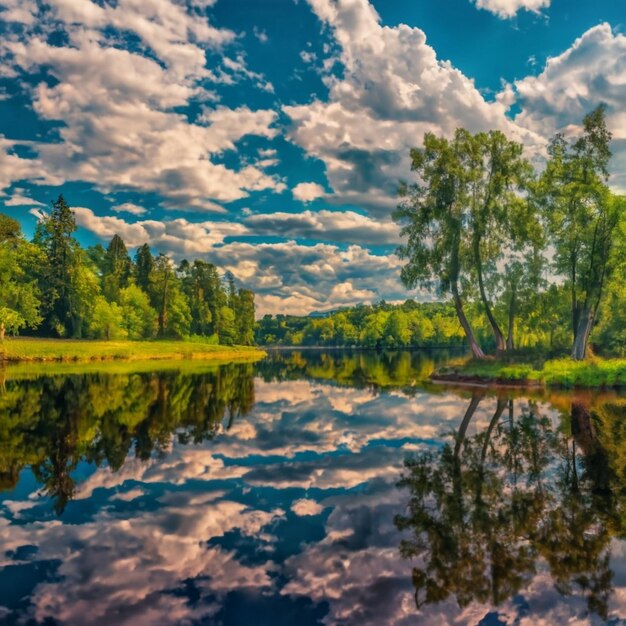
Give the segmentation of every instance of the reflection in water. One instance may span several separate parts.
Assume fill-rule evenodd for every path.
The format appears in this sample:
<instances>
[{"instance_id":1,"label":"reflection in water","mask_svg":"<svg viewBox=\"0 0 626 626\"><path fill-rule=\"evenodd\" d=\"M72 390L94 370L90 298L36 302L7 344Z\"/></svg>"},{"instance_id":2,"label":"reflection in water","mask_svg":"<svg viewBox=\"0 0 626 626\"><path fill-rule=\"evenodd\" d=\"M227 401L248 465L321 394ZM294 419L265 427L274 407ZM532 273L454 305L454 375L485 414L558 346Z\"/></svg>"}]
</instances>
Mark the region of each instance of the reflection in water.
<instances>
[{"instance_id":1,"label":"reflection in water","mask_svg":"<svg viewBox=\"0 0 626 626\"><path fill-rule=\"evenodd\" d=\"M44 376L24 381L8 380L0 399L0 490L15 487L22 468L29 466L44 492L54 499L56 512L61 513L74 493L75 481L72 474L81 460L98 465L105 463L113 470L119 469L132 451L137 458L148 459L155 453L161 453L169 447L172 433L176 433L179 441L197 443L213 436L225 417L229 426L236 416L247 413L254 404L253 365L228 365L203 374L185 375L175 371L144 374L113 375L97 374L78 376Z\"/></svg>"},{"instance_id":2,"label":"reflection in water","mask_svg":"<svg viewBox=\"0 0 626 626\"><path fill-rule=\"evenodd\" d=\"M160 366L162 371L16 377L9 371L0 402L0 624L138 626L169 624L364 625L546 623L599 623L626 618L626 543L622 541L622 483L626 470L624 401L616 397L553 395L528 399L451 391L419 383L440 356L406 352L382 354L301 352L275 354L261 364L213 368L196 364ZM402 489L395 488L407 457Z\"/></svg>"},{"instance_id":3,"label":"reflection in water","mask_svg":"<svg viewBox=\"0 0 626 626\"><path fill-rule=\"evenodd\" d=\"M447 362L453 354L460 355L459 351L437 350L422 350L414 351L404 350L377 352L373 351L326 351L313 349L306 351L275 351L259 364L259 373L266 382L306 379L312 379L355 388L365 388L375 391L398 389L408 394L416 393L416 385L424 384L439 364Z\"/></svg>"},{"instance_id":4,"label":"reflection in water","mask_svg":"<svg viewBox=\"0 0 626 626\"><path fill-rule=\"evenodd\" d=\"M400 545L402 556L421 560L412 573L417 609L442 602L453 595L461 608L473 602L497 606L526 589L541 568L548 571L556 590L564 596L583 596L589 610L604 619L608 618L608 603L614 579L610 568L611 540L624 534L626 482L622 460L626 443L622 437L625 404L615 400L591 405L588 400L572 397L570 419L553 423L534 402L522 407L517 415L515 402L499 396L488 427L469 438L465 433L482 397L474 394L453 438L438 450L422 453L406 461L406 472L399 486L410 489L409 513L396 517L397 528L411 533Z\"/></svg>"}]
</instances>

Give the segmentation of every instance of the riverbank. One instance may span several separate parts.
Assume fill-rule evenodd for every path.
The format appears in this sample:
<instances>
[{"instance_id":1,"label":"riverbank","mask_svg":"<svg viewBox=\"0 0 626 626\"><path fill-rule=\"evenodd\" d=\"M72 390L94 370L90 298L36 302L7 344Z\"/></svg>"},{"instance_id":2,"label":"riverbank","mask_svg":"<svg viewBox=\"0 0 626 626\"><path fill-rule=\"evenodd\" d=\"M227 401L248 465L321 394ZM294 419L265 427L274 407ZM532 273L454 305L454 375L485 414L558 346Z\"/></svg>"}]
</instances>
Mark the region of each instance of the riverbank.
<instances>
[{"instance_id":1,"label":"riverbank","mask_svg":"<svg viewBox=\"0 0 626 626\"><path fill-rule=\"evenodd\" d=\"M601 359L595 358L587 361L574 361L570 359L558 359L546 361L540 364L517 363L508 363L495 360L468 360L452 362L434 372L431 377L433 383L458 384L473 386L541 387L586 388L626 388L626 359Z\"/></svg>"},{"instance_id":2,"label":"riverbank","mask_svg":"<svg viewBox=\"0 0 626 626\"><path fill-rule=\"evenodd\" d=\"M122 360L129 361L170 360L197 360L227 362L232 361L257 361L266 355L264 350L252 347L213 345L197 341L156 340L152 341L103 341L29 338L9 338L0 344L0 362L8 363L25 362L82 362Z\"/></svg>"}]
</instances>

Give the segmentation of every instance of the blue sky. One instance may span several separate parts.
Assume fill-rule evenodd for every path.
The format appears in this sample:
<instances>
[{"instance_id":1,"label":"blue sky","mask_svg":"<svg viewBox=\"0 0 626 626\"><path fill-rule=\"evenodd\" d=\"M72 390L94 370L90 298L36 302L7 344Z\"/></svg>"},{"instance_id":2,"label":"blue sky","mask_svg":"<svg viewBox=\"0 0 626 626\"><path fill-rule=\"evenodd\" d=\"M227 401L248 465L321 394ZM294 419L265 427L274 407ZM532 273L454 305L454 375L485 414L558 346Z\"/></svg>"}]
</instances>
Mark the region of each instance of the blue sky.
<instances>
[{"instance_id":1,"label":"blue sky","mask_svg":"<svg viewBox=\"0 0 626 626\"><path fill-rule=\"evenodd\" d=\"M119 233L131 248L145 242L180 259L202 257L232 271L242 284L256 291L259 313L305 313L384 298L393 301L423 295L405 290L399 281L400 261L392 254L400 238L391 218L398 180L409 177L408 151L428 131L449 135L459 125L474 131L499 128L526 145L529 157L541 161L547 138L557 131L574 132L584 113L604 101L615 139L613 187L626 189L626 44L623 2L558 0L53 0L0 0L0 204L31 234L40 213L61 190L76 211L82 243L106 242Z\"/></svg>"}]
</instances>

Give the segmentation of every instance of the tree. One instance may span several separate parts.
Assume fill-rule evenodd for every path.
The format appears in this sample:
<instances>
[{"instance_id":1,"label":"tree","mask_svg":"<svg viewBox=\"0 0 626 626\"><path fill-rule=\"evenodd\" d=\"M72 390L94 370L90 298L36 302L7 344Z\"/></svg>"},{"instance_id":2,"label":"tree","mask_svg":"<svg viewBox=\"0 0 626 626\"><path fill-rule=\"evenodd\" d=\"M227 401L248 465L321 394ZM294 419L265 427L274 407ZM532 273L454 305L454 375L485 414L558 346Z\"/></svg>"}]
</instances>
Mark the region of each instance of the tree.
<instances>
[{"instance_id":1,"label":"tree","mask_svg":"<svg viewBox=\"0 0 626 626\"><path fill-rule=\"evenodd\" d=\"M214 297L215 289L220 287L216 266L198 259L191 264L185 260L180 264L179 271L182 277L182 287L189 303L191 315L191 333L208 336L214 332L214 313L216 317Z\"/></svg>"},{"instance_id":2,"label":"tree","mask_svg":"<svg viewBox=\"0 0 626 626\"><path fill-rule=\"evenodd\" d=\"M240 289L237 296L237 309L235 313L237 325L237 344L249 346L254 344L255 307L255 295L252 291L244 289Z\"/></svg>"},{"instance_id":3,"label":"tree","mask_svg":"<svg viewBox=\"0 0 626 626\"><path fill-rule=\"evenodd\" d=\"M604 105L584 117L582 135L569 143L562 134L557 134L549 146L549 159L536 193L544 209L552 243L555 249L554 265L558 272L566 276L570 290L572 343L572 358L580 360L585 358L589 339L608 280L617 261L614 248L617 227L626 207L624 198L613 195L607 187L611 135L606 126Z\"/></svg>"},{"instance_id":4,"label":"tree","mask_svg":"<svg viewBox=\"0 0 626 626\"><path fill-rule=\"evenodd\" d=\"M156 311L152 308L147 294L134 284L131 284L120 291L120 304L122 311L122 325L129 339L137 339L148 338L152 336L156 327L157 316Z\"/></svg>"},{"instance_id":5,"label":"tree","mask_svg":"<svg viewBox=\"0 0 626 626\"><path fill-rule=\"evenodd\" d=\"M495 338L497 354L507 350L507 343L493 310L493 306L487 290L488 274L499 276L498 261L503 260L516 241L527 239L519 232L522 227L529 233L528 223L535 217L527 208L534 206L525 199L533 168L523 157L523 145L509 140L500 130L473 135L462 129L457 134L460 139L460 156L467 181L466 200L469 210L469 223L471 240L472 270L476 277L480 297L486 316ZM525 220L515 219L521 212ZM509 333L509 344L512 340L512 333Z\"/></svg>"},{"instance_id":6,"label":"tree","mask_svg":"<svg viewBox=\"0 0 626 626\"><path fill-rule=\"evenodd\" d=\"M34 241L42 248L45 255L45 262L41 269L39 284L42 295L42 307L47 329L61 336L67 335L80 336L80 325L73 308L72 290L81 258L79 245L73 235L76 230L75 216L61 194L58 198L53 204L51 213L43 218L38 225Z\"/></svg>"},{"instance_id":7,"label":"tree","mask_svg":"<svg viewBox=\"0 0 626 626\"><path fill-rule=\"evenodd\" d=\"M121 237L115 235L110 242L103 259L103 274L102 278L103 292L104 296L110 301L119 302L121 290L128 286L132 271L132 263L125 244Z\"/></svg>"},{"instance_id":8,"label":"tree","mask_svg":"<svg viewBox=\"0 0 626 626\"><path fill-rule=\"evenodd\" d=\"M419 182L409 186L403 185L400 191L403 199L393 218L402 225L401 235L408 238L406 243L398 248L398 255L407 262L402 269L401 277L406 286L412 288L420 285L429 287L436 285L440 293L451 292L456 312L474 357L484 359L484 353L478 342L465 312L460 290L460 278L469 272L468 260L471 256L471 241L468 237L466 226L470 219L467 206L468 182L463 162L463 154L466 143L466 132L459 130L453 139L438 138L430 133L425 134L423 148L411 149L412 170L418 175Z\"/></svg>"},{"instance_id":9,"label":"tree","mask_svg":"<svg viewBox=\"0 0 626 626\"><path fill-rule=\"evenodd\" d=\"M90 316L100 292L100 287L97 275L93 268L88 265L85 257L81 251L81 260L75 269L70 292L70 299L72 315L73 335L76 338L81 338L83 333L83 325L86 320L89 320Z\"/></svg>"},{"instance_id":10,"label":"tree","mask_svg":"<svg viewBox=\"0 0 626 626\"><path fill-rule=\"evenodd\" d=\"M389 316L384 331L384 341L388 347L400 347L409 345L412 333L409 327L409 320L407 314L403 311L398 309L393 311Z\"/></svg>"},{"instance_id":11,"label":"tree","mask_svg":"<svg viewBox=\"0 0 626 626\"><path fill-rule=\"evenodd\" d=\"M234 311L229 306L223 306L220 311L220 326L218 332L219 332L220 342L225 345L233 345L236 343L237 335L236 323Z\"/></svg>"},{"instance_id":12,"label":"tree","mask_svg":"<svg viewBox=\"0 0 626 626\"><path fill-rule=\"evenodd\" d=\"M94 306L89 325L90 331L93 337L108 340L122 338L125 334L123 324L124 321L122 308L116 302L109 302L102 296L97 296Z\"/></svg>"},{"instance_id":13,"label":"tree","mask_svg":"<svg viewBox=\"0 0 626 626\"><path fill-rule=\"evenodd\" d=\"M149 293L150 289L150 276L154 268L154 260L149 245L146 243L138 248L135 255L135 262L134 266L135 272L135 279L136 283L144 292Z\"/></svg>"},{"instance_id":14,"label":"tree","mask_svg":"<svg viewBox=\"0 0 626 626\"><path fill-rule=\"evenodd\" d=\"M151 302L157 312L158 333L159 337L171 336L182 337L189 334L191 319L191 313L187 302L181 290L180 280L176 274L173 264L170 258L160 253L154 263L154 267L150 275L150 284Z\"/></svg>"},{"instance_id":15,"label":"tree","mask_svg":"<svg viewBox=\"0 0 626 626\"><path fill-rule=\"evenodd\" d=\"M0 214L0 340L4 339L6 333L15 334L25 327L36 328L41 321L40 308L40 292L37 284L35 272L42 262L41 254L38 248L24 239L18 223L5 215Z\"/></svg>"}]
</instances>

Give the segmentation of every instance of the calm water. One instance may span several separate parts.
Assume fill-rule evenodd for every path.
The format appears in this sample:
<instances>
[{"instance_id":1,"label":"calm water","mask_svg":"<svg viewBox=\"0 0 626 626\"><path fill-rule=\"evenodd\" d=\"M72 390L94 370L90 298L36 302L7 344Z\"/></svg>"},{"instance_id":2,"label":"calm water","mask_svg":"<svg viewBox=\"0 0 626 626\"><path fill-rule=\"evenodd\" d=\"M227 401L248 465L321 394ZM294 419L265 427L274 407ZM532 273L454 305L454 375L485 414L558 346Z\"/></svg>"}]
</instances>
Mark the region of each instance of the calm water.
<instances>
[{"instance_id":1,"label":"calm water","mask_svg":"<svg viewBox=\"0 0 626 626\"><path fill-rule=\"evenodd\" d=\"M459 391L422 384L435 359L426 353L329 354L312 352L276 354L260 364L208 368L194 363L179 370L153 364L147 371L69 375L27 375L18 369L5 372L0 395L0 624L133 625L194 624L247 625L579 624L626 623L626 463L626 398L608 394L517 394Z\"/></svg>"}]
</instances>

